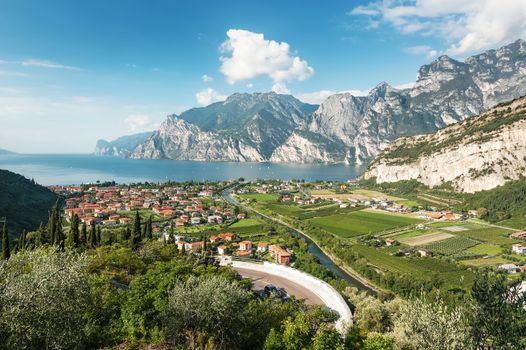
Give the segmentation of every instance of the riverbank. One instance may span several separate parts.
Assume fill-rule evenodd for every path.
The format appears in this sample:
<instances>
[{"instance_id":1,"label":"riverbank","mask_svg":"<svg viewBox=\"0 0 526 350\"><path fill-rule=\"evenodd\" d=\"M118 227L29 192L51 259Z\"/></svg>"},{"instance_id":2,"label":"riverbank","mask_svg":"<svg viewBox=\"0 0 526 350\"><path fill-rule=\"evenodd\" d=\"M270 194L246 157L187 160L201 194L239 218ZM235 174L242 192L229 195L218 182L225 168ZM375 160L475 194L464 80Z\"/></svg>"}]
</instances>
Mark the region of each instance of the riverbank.
<instances>
[{"instance_id":1,"label":"riverbank","mask_svg":"<svg viewBox=\"0 0 526 350\"><path fill-rule=\"evenodd\" d=\"M332 266L326 266L330 270L340 277L346 280L351 284L360 289L375 295L380 291L385 291L377 286L376 286L359 274L349 266L345 264L339 259L336 258L325 250L310 236L306 233L283 221L277 218L269 216L251 207L241 203L231 195L233 188L227 188L222 193L223 198L230 203L240 206L246 210L254 213L264 218L284 226L295 232L304 238L320 252L318 253L310 251L321 260L331 261ZM320 259L319 253L323 254L324 259Z\"/></svg>"}]
</instances>

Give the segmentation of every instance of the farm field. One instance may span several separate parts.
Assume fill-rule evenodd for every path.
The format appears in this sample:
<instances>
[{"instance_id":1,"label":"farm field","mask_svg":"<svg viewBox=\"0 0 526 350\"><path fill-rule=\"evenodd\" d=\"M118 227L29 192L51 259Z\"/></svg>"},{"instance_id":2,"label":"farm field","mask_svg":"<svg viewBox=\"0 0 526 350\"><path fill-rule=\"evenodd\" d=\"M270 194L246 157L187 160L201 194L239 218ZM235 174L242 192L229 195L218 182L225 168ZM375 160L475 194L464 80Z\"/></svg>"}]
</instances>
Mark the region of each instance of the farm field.
<instances>
[{"instance_id":1,"label":"farm field","mask_svg":"<svg viewBox=\"0 0 526 350\"><path fill-rule=\"evenodd\" d=\"M388 251L384 249L373 248L360 244L354 244L352 249L363 256L373 265L383 270L391 271L395 272L412 274L424 278L433 273L438 273L443 279L446 284L451 287L469 287L474 279L473 273L457 265L439 259L398 257L389 255Z\"/></svg>"},{"instance_id":2,"label":"farm field","mask_svg":"<svg viewBox=\"0 0 526 350\"><path fill-rule=\"evenodd\" d=\"M364 234L378 232L398 227L401 227L421 222L422 220L406 216L385 214L371 211L360 210L345 214L332 215L323 217L317 217L310 220L310 222L317 226L342 237L346 238L358 236Z\"/></svg>"},{"instance_id":3,"label":"farm field","mask_svg":"<svg viewBox=\"0 0 526 350\"><path fill-rule=\"evenodd\" d=\"M457 235L465 236L471 238L496 245L509 246L517 242L516 240L509 238L509 234L513 231L505 229L496 227L491 227L479 225L484 228L482 228L471 230L456 232Z\"/></svg>"},{"instance_id":4,"label":"farm field","mask_svg":"<svg viewBox=\"0 0 526 350\"><path fill-rule=\"evenodd\" d=\"M432 233L427 233L420 235L412 237L405 238L398 240L402 243L411 246L421 246L429 244L435 242L442 241L442 240L454 238L455 236L451 234L443 232L430 232Z\"/></svg>"},{"instance_id":5,"label":"farm field","mask_svg":"<svg viewBox=\"0 0 526 350\"><path fill-rule=\"evenodd\" d=\"M278 198L278 195L276 194L255 193L254 193L248 193L244 194L241 194L240 197L246 199L253 199L257 201L258 202L276 202Z\"/></svg>"},{"instance_id":6,"label":"farm field","mask_svg":"<svg viewBox=\"0 0 526 350\"><path fill-rule=\"evenodd\" d=\"M478 255L478 254L482 255L486 255L488 256L500 254L502 252L502 248L498 246L490 244L484 243L470 248L466 250L466 253L471 254Z\"/></svg>"},{"instance_id":7,"label":"farm field","mask_svg":"<svg viewBox=\"0 0 526 350\"><path fill-rule=\"evenodd\" d=\"M495 256L497 257L487 258L480 258L464 260L461 261L462 264L467 265L479 267L488 266L500 265L501 264L509 263L510 261L500 256Z\"/></svg>"},{"instance_id":8,"label":"farm field","mask_svg":"<svg viewBox=\"0 0 526 350\"><path fill-rule=\"evenodd\" d=\"M453 255L462 252L467 249L474 247L479 244L479 242L469 238L461 236L455 236L455 237L443 240L439 242L432 243L427 245L426 248L432 251L432 252L447 255Z\"/></svg>"},{"instance_id":9,"label":"farm field","mask_svg":"<svg viewBox=\"0 0 526 350\"><path fill-rule=\"evenodd\" d=\"M240 228L253 226L257 225L261 225L261 222L251 218L246 218L236 222L229 226L231 228Z\"/></svg>"}]
</instances>

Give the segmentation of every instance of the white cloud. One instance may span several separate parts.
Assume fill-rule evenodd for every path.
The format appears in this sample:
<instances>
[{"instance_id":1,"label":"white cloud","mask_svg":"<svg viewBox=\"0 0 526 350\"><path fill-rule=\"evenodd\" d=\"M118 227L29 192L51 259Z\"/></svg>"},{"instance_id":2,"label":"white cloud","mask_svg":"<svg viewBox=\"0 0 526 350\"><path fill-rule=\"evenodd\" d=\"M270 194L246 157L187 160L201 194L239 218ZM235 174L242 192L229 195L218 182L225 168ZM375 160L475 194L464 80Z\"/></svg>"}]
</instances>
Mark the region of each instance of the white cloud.
<instances>
[{"instance_id":1,"label":"white cloud","mask_svg":"<svg viewBox=\"0 0 526 350\"><path fill-rule=\"evenodd\" d=\"M206 106L211 104L212 103L225 100L228 97L225 95L223 95L211 88L208 88L201 91L200 91L195 95L197 103L202 106Z\"/></svg>"},{"instance_id":2,"label":"white cloud","mask_svg":"<svg viewBox=\"0 0 526 350\"><path fill-rule=\"evenodd\" d=\"M273 82L276 88L282 90L286 89L284 82L296 80L302 81L311 77L314 73L314 69L308 65L308 62L290 52L290 47L288 43L265 39L264 34L237 29L231 29L227 31L228 39L219 47L224 56L220 56L221 64L220 70L230 84L234 84L239 81L250 79L260 76L268 76Z\"/></svg>"},{"instance_id":3,"label":"white cloud","mask_svg":"<svg viewBox=\"0 0 526 350\"><path fill-rule=\"evenodd\" d=\"M156 128L157 124L154 124L150 117L145 114L132 114L128 115L124 122L127 126L130 132L136 132L147 131L152 130Z\"/></svg>"},{"instance_id":4,"label":"white cloud","mask_svg":"<svg viewBox=\"0 0 526 350\"><path fill-rule=\"evenodd\" d=\"M253 88L253 84L252 83L248 83L247 85L246 83L246 87L249 89L252 89Z\"/></svg>"},{"instance_id":5,"label":"white cloud","mask_svg":"<svg viewBox=\"0 0 526 350\"><path fill-rule=\"evenodd\" d=\"M5 76L22 77L29 77L30 75L26 73L14 71L7 71L4 70L0 71L0 76Z\"/></svg>"},{"instance_id":6,"label":"white cloud","mask_svg":"<svg viewBox=\"0 0 526 350\"><path fill-rule=\"evenodd\" d=\"M137 65L132 63L127 63L125 66L129 68L137 68Z\"/></svg>"},{"instance_id":7,"label":"white cloud","mask_svg":"<svg viewBox=\"0 0 526 350\"><path fill-rule=\"evenodd\" d=\"M209 76L206 74L205 74L201 76L202 80L202 81L206 83L211 82L214 80L213 77Z\"/></svg>"},{"instance_id":8,"label":"white cloud","mask_svg":"<svg viewBox=\"0 0 526 350\"><path fill-rule=\"evenodd\" d=\"M412 88L415 84L415 82L407 82L409 83L405 83L394 86L396 89L400 89L400 90Z\"/></svg>"},{"instance_id":9,"label":"white cloud","mask_svg":"<svg viewBox=\"0 0 526 350\"><path fill-rule=\"evenodd\" d=\"M407 47L403 50L406 52L415 55L424 55L429 59L433 58L437 56L438 56L438 51L433 49L431 46L427 45L419 45L415 46Z\"/></svg>"},{"instance_id":10,"label":"white cloud","mask_svg":"<svg viewBox=\"0 0 526 350\"><path fill-rule=\"evenodd\" d=\"M423 36L434 36L443 39L447 47L443 52L452 55L464 55L503 45L520 38L526 38L526 0L520 0L412 0L403 2L388 0L374 1L364 6L355 7L349 14L354 15L366 16L390 24L403 34L419 34ZM427 56L435 56L440 53L435 50L428 50Z\"/></svg>"},{"instance_id":11,"label":"white cloud","mask_svg":"<svg viewBox=\"0 0 526 350\"><path fill-rule=\"evenodd\" d=\"M290 91L284 83L276 83L272 86L271 90L276 93L281 94L290 94Z\"/></svg>"},{"instance_id":12,"label":"white cloud","mask_svg":"<svg viewBox=\"0 0 526 350\"><path fill-rule=\"evenodd\" d=\"M324 90L319 91L303 93L297 93L293 94L295 97L304 102L312 104L320 104L326 99L330 96L335 94L342 93L349 93L354 96L366 96L370 90L346 90L342 91Z\"/></svg>"},{"instance_id":13,"label":"white cloud","mask_svg":"<svg viewBox=\"0 0 526 350\"><path fill-rule=\"evenodd\" d=\"M56 69L60 69L76 71L82 70L80 68L72 66L62 64L49 61L33 59L26 59L28 60L20 61L21 65L25 66L29 66L45 68Z\"/></svg>"}]
</instances>

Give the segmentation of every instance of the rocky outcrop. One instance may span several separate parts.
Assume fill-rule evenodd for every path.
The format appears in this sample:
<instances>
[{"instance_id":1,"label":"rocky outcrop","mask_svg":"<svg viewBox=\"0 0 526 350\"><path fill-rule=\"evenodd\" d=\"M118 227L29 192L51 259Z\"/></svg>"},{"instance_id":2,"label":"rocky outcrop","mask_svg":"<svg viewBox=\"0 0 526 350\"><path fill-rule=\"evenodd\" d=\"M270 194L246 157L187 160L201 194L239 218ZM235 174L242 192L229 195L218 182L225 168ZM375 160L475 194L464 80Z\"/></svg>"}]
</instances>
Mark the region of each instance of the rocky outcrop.
<instances>
[{"instance_id":1,"label":"rocky outcrop","mask_svg":"<svg viewBox=\"0 0 526 350\"><path fill-rule=\"evenodd\" d=\"M477 117L470 118L462 122L445 128L433 134L399 138L375 159L364 172L364 179L375 178L377 182L394 182L414 179L430 187L439 186L448 183L458 190L471 193L496 187L526 175L526 96L509 103L500 105Z\"/></svg>"}]
</instances>

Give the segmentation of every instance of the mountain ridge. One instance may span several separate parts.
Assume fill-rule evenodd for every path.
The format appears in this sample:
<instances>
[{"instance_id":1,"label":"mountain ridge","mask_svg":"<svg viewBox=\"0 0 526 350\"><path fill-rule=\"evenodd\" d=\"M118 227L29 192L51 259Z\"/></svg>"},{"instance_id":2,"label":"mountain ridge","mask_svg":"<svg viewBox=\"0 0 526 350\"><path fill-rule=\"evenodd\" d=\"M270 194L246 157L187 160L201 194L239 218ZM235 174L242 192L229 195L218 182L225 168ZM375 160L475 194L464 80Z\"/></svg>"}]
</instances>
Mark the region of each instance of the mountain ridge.
<instances>
[{"instance_id":1,"label":"mountain ridge","mask_svg":"<svg viewBox=\"0 0 526 350\"><path fill-rule=\"evenodd\" d=\"M407 180L416 180L429 187L434 187L449 184L456 190L471 193L495 188L513 180L517 180L526 174L526 96L506 103L499 104L486 112L441 129L435 133L399 138L370 163L362 176L366 179L374 179L380 183Z\"/></svg>"},{"instance_id":2,"label":"mountain ridge","mask_svg":"<svg viewBox=\"0 0 526 350\"><path fill-rule=\"evenodd\" d=\"M128 154L130 158L203 160L311 163L319 162L330 163L364 164L378 154L398 137L434 132L439 129L483 112L494 105L526 94L526 43L519 39L511 44L470 57L463 62L442 55L432 62L419 68L414 86L406 89L397 89L382 81L365 96L354 96L348 93L337 94L330 96L314 110L315 106L303 103L291 95L283 95L272 93L237 93L230 96L227 100L167 117L158 130Z\"/></svg>"}]
</instances>

